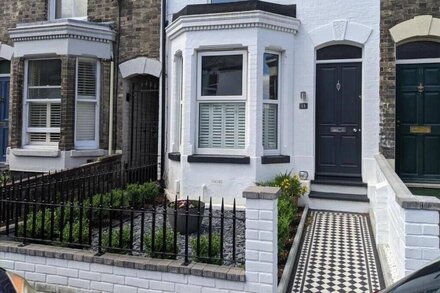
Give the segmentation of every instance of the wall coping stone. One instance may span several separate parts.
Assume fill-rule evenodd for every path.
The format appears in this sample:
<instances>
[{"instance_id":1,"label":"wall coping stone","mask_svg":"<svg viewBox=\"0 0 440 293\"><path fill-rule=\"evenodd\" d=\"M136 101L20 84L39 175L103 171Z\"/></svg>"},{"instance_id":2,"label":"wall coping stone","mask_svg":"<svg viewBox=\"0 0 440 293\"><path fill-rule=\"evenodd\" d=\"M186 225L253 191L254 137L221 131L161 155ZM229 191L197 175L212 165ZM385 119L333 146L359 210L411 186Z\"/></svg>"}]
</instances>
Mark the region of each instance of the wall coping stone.
<instances>
[{"instance_id":1,"label":"wall coping stone","mask_svg":"<svg viewBox=\"0 0 440 293\"><path fill-rule=\"evenodd\" d=\"M394 191L397 203L403 208L408 209L414 209L427 210L440 211L440 199L433 196L417 196L413 195L394 170L386 159L382 154L379 154L374 157L378 165L378 166Z\"/></svg>"},{"instance_id":2,"label":"wall coping stone","mask_svg":"<svg viewBox=\"0 0 440 293\"><path fill-rule=\"evenodd\" d=\"M243 192L243 197L247 199L254 199L273 200L278 199L281 193L281 189L278 187L256 186L251 186L246 188Z\"/></svg>"},{"instance_id":3,"label":"wall coping stone","mask_svg":"<svg viewBox=\"0 0 440 293\"><path fill-rule=\"evenodd\" d=\"M11 253L33 256L52 258L74 261L107 265L141 270L145 270L191 275L231 281L245 282L245 269L231 266L220 266L201 263L191 263L188 265L183 265L182 260L174 260L158 259L136 256L124 255L107 253L101 256L96 256L96 253L92 251L62 247L57 247L39 244L32 244L24 246L19 242L0 240L0 252Z\"/></svg>"}]
</instances>

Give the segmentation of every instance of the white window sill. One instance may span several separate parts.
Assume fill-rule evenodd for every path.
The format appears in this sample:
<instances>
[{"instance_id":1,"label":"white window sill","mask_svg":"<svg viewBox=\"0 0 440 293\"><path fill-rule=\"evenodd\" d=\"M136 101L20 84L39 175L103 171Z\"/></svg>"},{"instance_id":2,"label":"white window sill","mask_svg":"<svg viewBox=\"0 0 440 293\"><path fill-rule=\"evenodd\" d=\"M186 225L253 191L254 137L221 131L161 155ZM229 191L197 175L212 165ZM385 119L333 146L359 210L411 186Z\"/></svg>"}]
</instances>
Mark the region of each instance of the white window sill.
<instances>
[{"instance_id":1,"label":"white window sill","mask_svg":"<svg viewBox=\"0 0 440 293\"><path fill-rule=\"evenodd\" d=\"M74 150L70 151L70 156L73 157L98 157L106 155L106 151L102 149L96 149L94 150Z\"/></svg>"},{"instance_id":2,"label":"white window sill","mask_svg":"<svg viewBox=\"0 0 440 293\"><path fill-rule=\"evenodd\" d=\"M19 149L11 149L11 153L15 156L20 157L50 157L54 158L60 156L60 150L53 148L51 149L50 145L49 147L48 147L44 149L40 147L30 148L30 147Z\"/></svg>"}]
</instances>

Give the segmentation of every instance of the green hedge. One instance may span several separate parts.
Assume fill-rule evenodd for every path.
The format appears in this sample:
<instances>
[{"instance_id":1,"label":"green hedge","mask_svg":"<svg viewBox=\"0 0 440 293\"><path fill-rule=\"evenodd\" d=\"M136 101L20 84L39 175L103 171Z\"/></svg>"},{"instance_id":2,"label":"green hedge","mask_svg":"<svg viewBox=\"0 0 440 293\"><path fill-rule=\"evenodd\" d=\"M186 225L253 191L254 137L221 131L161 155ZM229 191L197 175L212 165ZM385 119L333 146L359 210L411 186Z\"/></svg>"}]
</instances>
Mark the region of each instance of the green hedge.
<instances>
[{"instance_id":1,"label":"green hedge","mask_svg":"<svg viewBox=\"0 0 440 293\"><path fill-rule=\"evenodd\" d=\"M165 241L165 248L163 245L163 239L164 234L162 229L158 229L154 234L155 236L154 249L152 249L152 233L145 234L144 242L145 248L147 252L151 257L155 257L159 258L163 256L161 256L161 252L168 253L163 258L171 259L175 259L174 253L174 232L171 228L166 230ZM179 245L177 242L177 252L179 252ZM179 234L176 235L179 237Z\"/></svg>"},{"instance_id":2,"label":"green hedge","mask_svg":"<svg viewBox=\"0 0 440 293\"><path fill-rule=\"evenodd\" d=\"M221 248L220 237L218 234L212 234L211 243L211 253L210 257L218 259L214 260L209 260L209 237L205 235L200 236L200 245L199 258L195 256L195 261L212 264L222 265L222 261L220 259ZM194 256L197 254L197 238L191 239L191 245Z\"/></svg>"},{"instance_id":3,"label":"green hedge","mask_svg":"<svg viewBox=\"0 0 440 293\"><path fill-rule=\"evenodd\" d=\"M110 237L110 233L111 232L107 231L102 234L102 246L109 248L109 251L111 251L119 252L110 248L114 248L131 249L132 244L130 235L131 230L130 227L124 227L122 230L122 242L121 244L121 239L120 237L121 233L119 228L116 228L112 229L111 240L111 246L109 241Z\"/></svg>"},{"instance_id":4,"label":"green hedge","mask_svg":"<svg viewBox=\"0 0 440 293\"><path fill-rule=\"evenodd\" d=\"M74 242L79 242L79 220L81 215L83 218L83 233L87 234L87 241L83 234L83 243L88 242L88 232L84 232L84 228L88 230L90 220L93 227L98 226L101 220L103 224L108 224L111 216L114 219L120 218L120 212L114 211L112 215L110 210L106 210L106 208L127 208L133 206L134 210L142 208L143 204L152 204L157 201L161 195L161 191L158 185L154 182L150 182L139 185L133 184L128 186L126 190L116 189L108 193L102 195L98 194L92 197L91 203L92 209L92 213L90 213L90 198L85 199L82 204L82 215L80 214L81 204L77 200L72 204L66 203L63 209L59 207L53 209L54 219L53 224L54 238L59 240L61 219L63 213L63 238L65 242L69 239L64 236L71 231L66 232L70 227L70 222L73 222L73 238ZM44 228L44 233L43 238L48 238L51 230L51 223L52 209L47 206L44 211L40 209L35 215L35 237L40 238ZM32 236L33 213L29 212L27 217L26 228L26 237ZM19 236L24 236L24 224L19 225ZM129 210L128 208L125 216L129 216ZM98 209L102 202L102 210ZM43 221L43 214L44 216L44 224Z\"/></svg>"}]
</instances>

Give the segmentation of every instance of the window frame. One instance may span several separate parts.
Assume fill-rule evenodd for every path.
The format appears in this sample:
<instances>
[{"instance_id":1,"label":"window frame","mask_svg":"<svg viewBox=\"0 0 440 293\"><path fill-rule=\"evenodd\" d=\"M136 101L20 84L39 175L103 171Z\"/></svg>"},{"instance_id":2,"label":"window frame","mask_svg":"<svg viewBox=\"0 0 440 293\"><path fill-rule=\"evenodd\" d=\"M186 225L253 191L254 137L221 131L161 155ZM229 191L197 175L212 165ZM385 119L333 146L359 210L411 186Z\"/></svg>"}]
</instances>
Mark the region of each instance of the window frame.
<instances>
[{"instance_id":1,"label":"window frame","mask_svg":"<svg viewBox=\"0 0 440 293\"><path fill-rule=\"evenodd\" d=\"M74 141L75 149L80 150L95 150L99 149L99 133L100 109L101 87L101 63L99 59L79 57L76 58L75 71L75 112L74 135ZM77 108L78 102L95 103L95 140L89 140L77 141ZM78 90L78 70L80 61L83 61L91 63L96 62L96 100L86 99L79 99Z\"/></svg>"},{"instance_id":2,"label":"window frame","mask_svg":"<svg viewBox=\"0 0 440 293\"><path fill-rule=\"evenodd\" d=\"M45 142L31 142L29 136L30 133L46 133L46 135L50 135L52 133L57 133L61 136L61 125L58 127L29 127L29 109L30 101L34 103L50 105L53 104L59 104L61 108L62 98L56 99L34 99L30 100L28 99L29 83L29 61L41 61L58 60L61 62L60 79L60 86L32 86L32 88L60 88L62 91L62 83L61 79L62 73L62 63L61 59L57 58L37 58L35 59L26 59L24 66L24 74L23 109L23 113L22 146L25 148L50 148L59 149L59 142L50 142L50 140ZM46 119L50 122L50 117L51 113L48 110L48 115ZM61 124L62 117L60 117L60 122Z\"/></svg>"},{"instance_id":3,"label":"window frame","mask_svg":"<svg viewBox=\"0 0 440 293\"><path fill-rule=\"evenodd\" d=\"M183 67L183 56L181 51L178 51L174 56L174 81L175 91L174 89L175 97L176 112L175 130L174 143L173 147L173 151L177 151L180 152L182 147L183 141L182 133L183 131L183 76L184 72Z\"/></svg>"},{"instance_id":4,"label":"window frame","mask_svg":"<svg viewBox=\"0 0 440 293\"><path fill-rule=\"evenodd\" d=\"M197 75L196 90L197 94L196 101L196 124L195 149L197 154L233 155L245 155L248 135L247 104L247 87L248 83L247 79L248 75L248 54L247 50L241 49L236 50L200 51L197 55ZM222 103L222 104L235 103L243 103L245 107L245 144L243 148L238 149L216 148L199 148L200 116L200 104L205 104ZM202 96L202 58L205 56L226 56L228 55L242 55L243 60L242 67L242 94L239 96Z\"/></svg>"},{"instance_id":5,"label":"window frame","mask_svg":"<svg viewBox=\"0 0 440 293\"><path fill-rule=\"evenodd\" d=\"M283 56L281 52L272 51L267 49L263 54L263 67L264 65L264 54L272 54L278 56L278 69L277 96L277 100L270 100L272 99L265 100L263 95L262 98L263 101L262 106L263 106L261 114L262 124L261 132L262 136L261 137L262 141L261 141L263 149L263 155L281 155L281 121L282 123L281 114L281 106L282 90L281 86L282 74L282 63L281 61ZM265 149L263 142L263 113L265 104L273 104L277 105L277 149ZM264 96L264 82L262 82L263 91L262 92ZM261 76L264 78L264 68Z\"/></svg>"},{"instance_id":6,"label":"window frame","mask_svg":"<svg viewBox=\"0 0 440 293\"><path fill-rule=\"evenodd\" d=\"M82 20L86 20L88 19L88 15L84 16L74 16L65 18L61 17L60 18L56 18L56 1L58 0L48 0L49 3L48 4L49 9L48 10L48 20L65 19L73 19ZM86 1L87 3L87 10L88 8L88 1Z\"/></svg>"}]
</instances>

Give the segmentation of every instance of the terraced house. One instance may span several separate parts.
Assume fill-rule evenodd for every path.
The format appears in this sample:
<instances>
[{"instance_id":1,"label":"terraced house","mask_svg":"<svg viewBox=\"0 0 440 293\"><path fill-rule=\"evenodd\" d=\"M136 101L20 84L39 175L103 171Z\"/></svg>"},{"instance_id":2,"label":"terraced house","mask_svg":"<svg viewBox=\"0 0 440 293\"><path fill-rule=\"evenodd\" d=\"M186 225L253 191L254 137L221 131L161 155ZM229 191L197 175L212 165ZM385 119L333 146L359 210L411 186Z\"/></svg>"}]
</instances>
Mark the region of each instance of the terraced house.
<instances>
[{"instance_id":1,"label":"terraced house","mask_svg":"<svg viewBox=\"0 0 440 293\"><path fill-rule=\"evenodd\" d=\"M123 168L147 163L155 165L153 179L160 179L169 199L189 197L207 203L233 205L243 209L248 203L265 206L257 200L275 200L278 195L244 191L281 173L298 174L309 192L299 200L300 206L352 215L359 225L352 229L368 248L387 284L409 274L440 255L440 6L437 0L248 0L35 0L2 0L0 6L0 161L12 171L31 173L45 173L79 166L110 154L122 153ZM274 269L270 272L250 272L245 282L256 282L264 288L277 282ZM269 227L276 229L276 205L271 201ZM371 292L383 285L376 275L375 285ZM277 261L268 257L262 267ZM322 238L334 233L324 229ZM278 246L271 238L266 245Z\"/></svg>"},{"instance_id":2,"label":"terraced house","mask_svg":"<svg viewBox=\"0 0 440 293\"><path fill-rule=\"evenodd\" d=\"M2 133L1 150L3 163L8 163L10 171L45 172L75 167L110 153L119 152L129 153L132 161L148 160L150 152L156 157L158 140L159 84L161 65L159 61L161 1L92 1L82 0L72 1L38 0L34 1L1 1L0 6L0 26L2 90ZM141 141L151 141L150 145L141 143ZM150 97L142 99L142 95Z\"/></svg>"}]
</instances>

